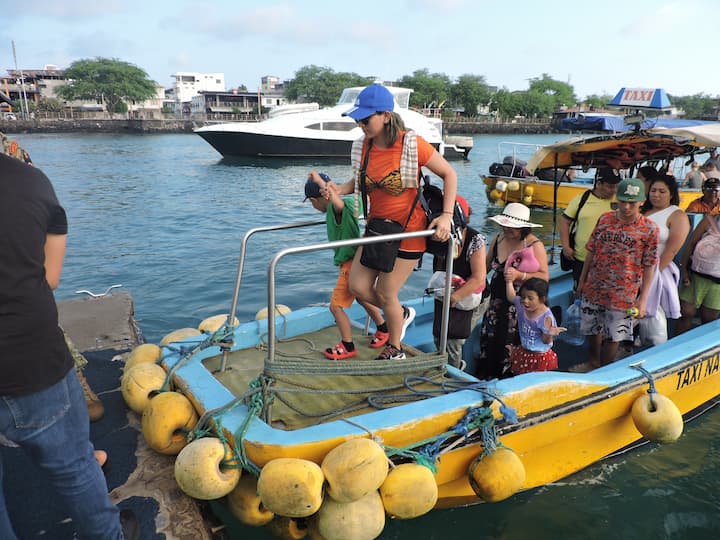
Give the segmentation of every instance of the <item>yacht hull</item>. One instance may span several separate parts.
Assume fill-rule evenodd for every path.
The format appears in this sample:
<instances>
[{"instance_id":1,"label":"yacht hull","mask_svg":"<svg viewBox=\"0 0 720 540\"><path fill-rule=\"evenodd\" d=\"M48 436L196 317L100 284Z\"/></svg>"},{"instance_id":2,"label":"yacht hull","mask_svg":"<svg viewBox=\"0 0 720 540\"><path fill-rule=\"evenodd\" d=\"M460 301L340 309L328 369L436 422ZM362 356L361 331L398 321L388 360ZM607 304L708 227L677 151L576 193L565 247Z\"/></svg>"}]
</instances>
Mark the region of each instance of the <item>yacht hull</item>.
<instances>
[{"instance_id":1,"label":"yacht hull","mask_svg":"<svg viewBox=\"0 0 720 540\"><path fill-rule=\"evenodd\" d=\"M302 138L296 137L253 133L207 131L196 133L200 136L221 154L226 157L261 157L324 158L328 157L349 158L352 141Z\"/></svg>"}]
</instances>

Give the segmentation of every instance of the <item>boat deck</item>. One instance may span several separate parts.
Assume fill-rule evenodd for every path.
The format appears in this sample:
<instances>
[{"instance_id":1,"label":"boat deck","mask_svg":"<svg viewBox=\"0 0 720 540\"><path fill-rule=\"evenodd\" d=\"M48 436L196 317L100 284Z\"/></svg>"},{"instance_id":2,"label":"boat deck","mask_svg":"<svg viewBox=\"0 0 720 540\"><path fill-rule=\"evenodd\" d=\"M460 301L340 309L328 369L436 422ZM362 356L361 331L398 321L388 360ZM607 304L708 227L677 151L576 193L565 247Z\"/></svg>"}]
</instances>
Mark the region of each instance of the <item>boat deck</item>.
<instances>
[{"instance_id":1,"label":"boat deck","mask_svg":"<svg viewBox=\"0 0 720 540\"><path fill-rule=\"evenodd\" d=\"M410 399L422 399L419 393L431 390L448 377L445 355L423 352L403 342L407 360L375 360L380 351L369 347L370 337L357 328L352 329L358 355L349 359L336 361L327 359L321 352L337 343L337 329L333 326L292 338L279 340L273 361L267 361L267 349L261 346L236 350L228 355L226 370L220 373L221 355L206 359L203 364L236 397L243 396L255 379L262 375L271 380L274 402L270 410L270 422L273 427L284 429L296 429L328 421L355 416L380 408L387 408L405 403ZM413 377L412 389L406 382L408 376Z\"/></svg>"}]
</instances>

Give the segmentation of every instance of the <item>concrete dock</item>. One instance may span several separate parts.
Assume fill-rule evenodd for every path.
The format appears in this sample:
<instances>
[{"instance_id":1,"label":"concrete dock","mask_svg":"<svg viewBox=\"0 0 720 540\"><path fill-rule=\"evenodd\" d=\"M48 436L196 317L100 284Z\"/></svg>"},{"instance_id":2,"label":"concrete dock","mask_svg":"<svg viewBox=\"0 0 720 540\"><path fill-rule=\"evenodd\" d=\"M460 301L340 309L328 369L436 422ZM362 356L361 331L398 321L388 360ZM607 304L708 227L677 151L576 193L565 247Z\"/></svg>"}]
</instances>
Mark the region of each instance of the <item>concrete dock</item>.
<instances>
[{"instance_id":1,"label":"concrete dock","mask_svg":"<svg viewBox=\"0 0 720 540\"><path fill-rule=\"evenodd\" d=\"M207 515L205 506L187 496L177 487L173 473L174 457L157 454L147 446L141 432L140 416L126 407L120 391L120 379L125 359L130 350L143 340L135 322L132 298L126 292L115 292L106 296L79 298L58 303L61 325L88 360L84 373L91 387L99 396L105 407L105 417L91 424L91 439L96 448L106 450L109 456L106 477L112 500L121 508L132 508L141 521L141 539L204 540L223 538L222 532L213 533L213 519ZM60 500L49 483L19 449L0 446L5 472L4 486L8 509L17 534L21 539L42 538L61 540L73 538L73 528Z\"/></svg>"}]
</instances>

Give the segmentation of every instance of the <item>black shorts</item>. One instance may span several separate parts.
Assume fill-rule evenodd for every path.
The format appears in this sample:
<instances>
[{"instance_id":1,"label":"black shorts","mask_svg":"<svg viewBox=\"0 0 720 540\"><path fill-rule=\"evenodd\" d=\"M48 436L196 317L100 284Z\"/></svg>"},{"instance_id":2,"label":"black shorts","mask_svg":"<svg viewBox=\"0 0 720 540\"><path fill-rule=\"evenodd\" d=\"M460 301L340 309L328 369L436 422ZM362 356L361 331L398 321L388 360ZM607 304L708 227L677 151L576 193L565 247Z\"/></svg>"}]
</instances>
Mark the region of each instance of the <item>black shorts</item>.
<instances>
[{"instance_id":1,"label":"black shorts","mask_svg":"<svg viewBox=\"0 0 720 540\"><path fill-rule=\"evenodd\" d=\"M414 252L409 251L399 250L398 253L397 257L402 259L411 260L418 260L422 257L423 253L423 252Z\"/></svg>"}]
</instances>

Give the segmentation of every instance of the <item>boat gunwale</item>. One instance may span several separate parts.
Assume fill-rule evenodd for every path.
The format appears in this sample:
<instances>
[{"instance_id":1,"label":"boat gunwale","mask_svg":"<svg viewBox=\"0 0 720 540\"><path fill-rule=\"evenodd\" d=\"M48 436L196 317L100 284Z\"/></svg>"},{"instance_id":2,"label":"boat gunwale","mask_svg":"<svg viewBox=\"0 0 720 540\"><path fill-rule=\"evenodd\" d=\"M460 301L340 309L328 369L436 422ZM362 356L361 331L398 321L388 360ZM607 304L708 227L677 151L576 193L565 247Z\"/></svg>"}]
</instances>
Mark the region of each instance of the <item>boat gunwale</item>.
<instances>
[{"instance_id":1,"label":"boat gunwale","mask_svg":"<svg viewBox=\"0 0 720 540\"><path fill-rule=\"evenodd\" d=\"M563 383L571 383L603 386L604 389L579 399L528 415L514 430L511 425L501 425L503 433L519 430L525 422L537 423L558 416L557 411L573 407L580 408L578 401L597 401L609 394L617 394L626 385L630 388L642 385L647 378L629 366L641 359L640 355L646 354L643 365L652 375L679 371L681 367L698 361L700 357L718 349L717 345L698 345L708 340L695 339L701 335L707 336L708 332L720 334L720 320L691 330L651 349L640 352L586 374L575 374L564 372L548 372L530 373L494 382L489 387L505 400L514 392L520 392L541 386ZM353 417L352 424L340 419L292 430L284 430L272 427L258 418L253 418L245 435L246 441L260 444L279 445L312 443L331 438L353 437L413 424L419 420L449 414L457 414L463 410L483 403L484 397L475 390L465 389L392 408L374 411ZM228 402L205 408L207 400L200 397L217 396L218 386L225 393L232 395L202 364L202 360L221 353L220 348L214 346L201 351L189 364L179 367L175 373L176 384L192 394L194 400L202 406L201 413L226 405ZM223 427L234 434L247 418L248 410L243 403L231 411L223 418ZM685 350L685 355L677 360L669 360L673 355L667 353L676 348ZM165 358L166 366L171 368L179 358L176 353ZM470 381L474 378L449 366L453 373ZM695 344L688 356L687 345L691 343ZM213 391L205 386L214 386Z\"/></svg>"}]
</instances>

